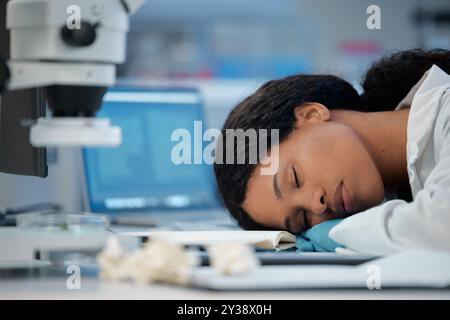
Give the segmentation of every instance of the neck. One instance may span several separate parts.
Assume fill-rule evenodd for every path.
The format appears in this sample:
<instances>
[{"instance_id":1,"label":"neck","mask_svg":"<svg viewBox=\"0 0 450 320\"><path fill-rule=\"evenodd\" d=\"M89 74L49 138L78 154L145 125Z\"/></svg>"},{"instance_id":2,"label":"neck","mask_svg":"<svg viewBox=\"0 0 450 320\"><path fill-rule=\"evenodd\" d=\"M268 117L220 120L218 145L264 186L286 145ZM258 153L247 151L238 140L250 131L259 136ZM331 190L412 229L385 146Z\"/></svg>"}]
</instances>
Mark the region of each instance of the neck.
<instances>
[{"instance_id":1,"label":"neck","mask_svg":"<svg viewBox=\"0 0 450 320\"><path fill-rule=\"evenodd\" d=\"M407 126L409 109L403 109L398 111L376 112L368 112L370 113L341 110L330 111L332 120L344 123L354 128L360 136L372 157L381 175L386 188L397 188L408 184L406 147L407 139Z\"/></svg>"}]
</instances>

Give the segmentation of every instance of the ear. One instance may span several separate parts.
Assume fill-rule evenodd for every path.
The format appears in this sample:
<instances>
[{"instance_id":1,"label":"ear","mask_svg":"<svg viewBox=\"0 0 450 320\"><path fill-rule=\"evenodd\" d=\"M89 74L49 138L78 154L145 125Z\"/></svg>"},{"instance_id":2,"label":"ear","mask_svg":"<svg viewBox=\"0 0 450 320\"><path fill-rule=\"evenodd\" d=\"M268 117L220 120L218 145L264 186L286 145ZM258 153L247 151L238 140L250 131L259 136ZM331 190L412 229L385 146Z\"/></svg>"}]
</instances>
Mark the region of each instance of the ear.
<instances>
[{"instance_id":1,"label":"ear","mask_svg":"<svg viewBox=\"0 0 450 320\"><path fill-rule=\"evenodd\" d=\"M304 103L294 109L294 114L296 121L296 125L303 125L307 123L319 123L324 121L328 121L330 118L330 113L329 109L322 104L318 103Z\"/></svg>"}]
</instances>

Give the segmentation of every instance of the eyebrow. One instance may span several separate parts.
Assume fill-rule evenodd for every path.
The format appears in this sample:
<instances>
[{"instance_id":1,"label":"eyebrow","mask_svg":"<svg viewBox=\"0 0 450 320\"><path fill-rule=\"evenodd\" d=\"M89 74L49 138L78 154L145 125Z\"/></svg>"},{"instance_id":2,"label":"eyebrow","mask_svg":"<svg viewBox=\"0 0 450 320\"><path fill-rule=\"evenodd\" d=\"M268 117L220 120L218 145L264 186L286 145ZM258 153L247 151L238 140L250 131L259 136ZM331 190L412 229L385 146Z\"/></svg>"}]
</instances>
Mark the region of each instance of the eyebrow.
<instances>
[{"instance_id":1,"label":"eyebrow","mask_svg":"<svg viewBox=\"0 0 450 320\"><path fill-rule=\"evenodd\" d=\"M276 173L273 177L273 187L275 196L279 199L282 199L282 194L280 189L278 185L277 178L278 173Z\"/></svg>"}]
</instances>

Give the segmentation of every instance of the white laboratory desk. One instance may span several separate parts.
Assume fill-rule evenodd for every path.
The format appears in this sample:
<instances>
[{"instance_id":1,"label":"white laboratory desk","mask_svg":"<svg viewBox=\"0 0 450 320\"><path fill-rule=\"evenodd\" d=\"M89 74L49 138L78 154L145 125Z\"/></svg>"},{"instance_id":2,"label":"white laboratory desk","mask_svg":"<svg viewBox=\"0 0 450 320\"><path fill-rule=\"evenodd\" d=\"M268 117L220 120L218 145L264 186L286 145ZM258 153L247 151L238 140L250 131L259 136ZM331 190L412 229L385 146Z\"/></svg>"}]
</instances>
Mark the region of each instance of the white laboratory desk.
<instances>
[{"instance_id":1,"label":"white laboratory desk","mask_svg":"<svg viewBox=\"0 0 450 320\"><path fill-rule=\"evenodd\" d=\"M43 270L44 272L35 271L9 272L0 271L0 299L61 299L65 300L82 299L114 299L195 300L214 300L255 299L259 300L298 299L342 299L346 300L353 299L450 299L450 289L445 290L421 289L393 289L371 290L367 289L353 290L346 289L342 290L337 289L331 290L309 290L245 291L215 291L204 289L181 287L161 284L141 285L128 282L109 283L101 281L91 269L86 272L82 269L81 276L81 289L67 289L66 282L68 275L64 273L64 269L55 272ZM114 227L114 231L146 230L148 228L122 227ZM133 239L130 243L121 243L130 250L138 244Z\"/></svg>"},{"instance_id":2,"label":"white laboratory desk","mask_svg":"<svg viewBox=\"0 0 450 320\"><path fill-rule=\"evenodd\" d=\"M450 290L353 290L315 290L281 291L237 292L221 292L164 285L138 285L130 283L105 283L94 278L82 279L80 290L70 290L66 288L66 280L63 276L59 278L27 278L0 280L0 299L61 299L65 300L80 299L144 299L197 300L262 299L260 300L279 299L342 299L346 300L353 299L450 299Z\"/></svg>"}]
</instances>

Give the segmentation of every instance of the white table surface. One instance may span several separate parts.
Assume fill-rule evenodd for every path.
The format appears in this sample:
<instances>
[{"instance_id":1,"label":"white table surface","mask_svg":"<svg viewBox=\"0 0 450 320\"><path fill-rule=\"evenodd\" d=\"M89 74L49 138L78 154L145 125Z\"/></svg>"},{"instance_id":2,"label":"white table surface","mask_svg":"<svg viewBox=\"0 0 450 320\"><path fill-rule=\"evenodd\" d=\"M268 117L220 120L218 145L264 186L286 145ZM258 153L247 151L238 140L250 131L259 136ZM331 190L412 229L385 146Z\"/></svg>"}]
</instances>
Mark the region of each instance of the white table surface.
<instances>
[{"instance_id":1,"label":"white table surface","mask_svg":"<svg viewBox=\"0 0 450 320\"><path fill-rule=\"evenodd\" d=\"M354 299L450 299L450 290L416 289L391 289L371 290L367 289L353 290L302 290L280 291L234 291L222 292L203 289L182 287L160 284L139 285L130 282L112 283L102 281L95 276L95 272L89 272L81 277L81 289L67 290L66 281L68 276L62 272L45 272L41 273L37 272L7 273L0 271L0 299L83 299L152 299L199 300L258 299L266 300L271 299ZM116 227L114 231L118 232L138 229L142 230L147 228ZM135 243L131 243L125 247L134 247Z\"/></svg>"},{"instance_id":2,"label":"white table surface","mask_svg":"<svg viewBox=\"0 0 450 320\"><path fill-rule=\"evenodd\" d=\"M408 289L400 290L370 290L366 289L356 290L315 290L281 291L237 292L219 292L200 289L177 287L166 285L139 285L131 283L108 283L102 282L95 278L81 279L81 290L70 290L66 288L66 280L63 276L59 278L25 278L0 280L0 299L109 299L165 299L202 300L217 299L221 300L236 299L260 299L264 300L271 299L359 299L450 299L450 290L412 290Z\"/></svg>"}]
</instances>

